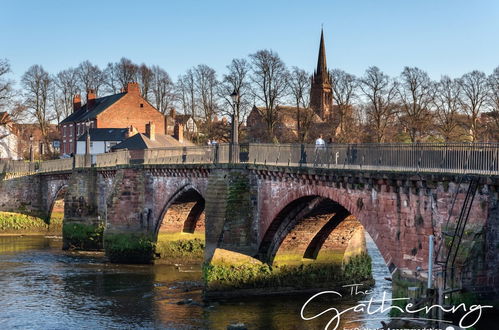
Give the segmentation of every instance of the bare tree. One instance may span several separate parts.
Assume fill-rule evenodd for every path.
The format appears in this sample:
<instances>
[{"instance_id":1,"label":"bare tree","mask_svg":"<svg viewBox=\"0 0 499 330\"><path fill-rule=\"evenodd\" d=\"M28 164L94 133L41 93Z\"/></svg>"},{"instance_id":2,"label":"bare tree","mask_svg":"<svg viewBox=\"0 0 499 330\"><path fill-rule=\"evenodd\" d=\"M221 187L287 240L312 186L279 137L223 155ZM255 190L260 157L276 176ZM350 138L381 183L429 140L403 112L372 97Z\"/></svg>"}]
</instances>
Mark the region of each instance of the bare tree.
<instances>
[{"instance_id":1,"label":"bare tree","mask_svg":"<svg viewBox=\"0 0 499 330\"><path fill-rule=\"evenodd\" d=\"M105 68L103 72L103 76L104 84L106 88L106 92L110 94L117 94L120 90L121 87L120 84L118 76L118 71L116 65L113 63L108 63L106 68Z\"/></svg>"},{"instance_id":2,"label":"bare tree","mask_svg":"<svg viewBox=\"0 0 499 330\"><path fill-rule=\"evenodd\" d=\"M461 104L468 117L469 123L471 141L476 142L479 137L479 125L478 121L482 110L485 107L490 85L488 83L487 76L482 72L475 70L462 76L459 80L459 84L461 88Z\"/></svg>"},{"instance_id":3,"label":"bare tree","mask_svg":"<svg viewBox=\"0 0 499 330\"><path fill-rule=\"evenodd\" d=\"M59 98L61 99L60 105L60 117L64 118L68 116L72 113L73 109L73 99L74 95L79 93L78 76L77 70L73 68L70 68L59 72L56 76L54 81L55 83L54 87L57 87L58 91L53 91L53 94L59 94Z\"/></svg>"},{"instance_id":4,"label":"bare tree","mask_svg":"<svg viewBox=\"0 0 499 330\"><path fill-rule=\"evenodd\" d=\"M10 66L9 62L5 59L0 59L0 109L4 108L12 99L12 86L13 82L9 79L7 79L7 75L10 71Z\"/></svg>"},{"instance_id":5,"label":"bare tree","mask_svg":"<svg viewBox=\"0 0 499 330\"><path fill-rule=\"evenodd\" d=\"M460 86L457 81L447 76L443 76L436 86L436 90L434 102L436 113L435 112L436 126L437 128L446 142L457 140L456 131L459 123L458 118L459 112L461 107L459 98L461 90L460 91Z\"/></svg>"},{"instance_id":6,"label":"bare tree","mask_svg":"<svg viewBox=\"0 0 499 330\"><path fill-rule=\"evenodd\" d=\"M359 88L367 99L367 103L365 107L368 126L371 127L374 132L376 142L380 143L386 140L387 129L392 125L396 115L396 108L394 105L394 100L397 94L397 85L389 76L384 74L377 66L367 68L365 75L360 80Z\"/></svg>"},{"instance_id":7,"label":"bare tree","mask_svg":"<svg viewBox=\"0 0 499 330\"><path fill-rule=\"evenodd\" d=\"M103 85L104 81L104 77L103 73L96 64L95 66L88 60L81 63L76 70L80 84L80 90L86 91L92 88L98 96L99 90L102 85Z\"/></svg>"},{"instance_id":8,"label":"bare tree","mask_svg":"<svg viewBox=\"0 0 499 330\"><path fill-rule=\"evenodd\" d=\"M232 116L234 110L235 110L239 125L238 128L241 129L241 123L243 123L250 110L250 105L249 96L251 92L249 80L250 64L244 59L233 59L231 63L227 67L228 73L224 75L222 81L219 86L219 95L225 102L226 106L221 108L221 114L223 115ZM239 99L235 102L235 108L232 100L230 96L234 91L239 95Z\"/></svg>"},{"instance_id":9,"label":"bare tree","mask_svg":"<svg viewBox=\"0 0 499 330\"><path fill-rule=\"evenodd\" d=\"M24 74L21 80L25 95L25 103L29 112L36 120L43 136L46 139L48 131L48 126L53 117L48 106L49 98L49 93L52 82L51 78L41 65L32 65Z\"/></svg>"},{"instance_id":10,"label":"bare tree","mask_svg":"<svg viewBox=\"0 0 499 330\"><path fill-rule=\"evenodd\" d=\"M355 124L356 117L354 111L355 111L353 103L354 100L357 96L357 92L358 82L354 75L347 73L343 70L335 69L330 72L333 98L337 106L337 125L335 135L340 142L346 142L346 140L353 132L347 132L347 128L348 126L351 130Z\"/></svg>"},{"instance_id":11,"label":"bare tree","mask_svg":"<svg viewBox=\"0 0 499 330\"><path fill-rule=\"evenodd\" d=\"M208 66L203 64L201 64L194 68L194 84L200 111L208 136L210 136L212 128L212 121L218 111L218 97L217 92L219 83L217 79L215 70Z\"/></svg>"},{"instance_id":12,"label":"bare tree","mask_svg":"<svg viewBox=\"0 0 499 330\"><path fill-rule=\"evenodd\" d=\"M48 101L52 111L57 124L59 124L61 120L65 118L64 113L65 115L65 106L64 97L58 87L56 83L56 78L52 76L53 83L50 84L48 96Z\"/></svg>"},{"instance_id":13,"label":"bare tree","mask_svg":"<svg viewBox=\"0 0 499 330\"><path fill-rule=\"evenodd\" d=\"M400 101L401 110L399 118L400 122L406 129L409 135L411 142L416 142L421 140L423 136L429 129L432 121L430 108L433 102L434 92L433 83L426 72L418 68L405 67L400 77L400 82L398 90Z\"/></svg>"},{"instance_id":14,"label":"bare tree","mask_svg":"<svg viewBox=\"0 0 499 330\"><path fill-rule=\"evenodd\" d=\"M115 68L117 76L118 81L122 88L126 88L128 83L137 81L138 66L128 59L123 57L119 62L115 63Z\"/></svg>"},{"instance_id":15,"label":"bare tree","mask_svg":"<svg viewBox=\"0 0 499 330\"><path fill-rule=\"evenodd\" d=\"M155 106L158 110L164 114L166 114L168 110L172 105L176 98L175 92L174 85L166 71L162 69L158 66L153 66L151 70L152 74L151 89Z\"/></svg>"},{"instance_id":16,"label":"bare tree","mask_svg":"<svg viewBox=\"0 0 499 330\"><path fill-rule=\"evenodd\" d=\"M492 125L491 130L491 137L497 141L499 140L499 67L496 67L493 72L488 78L489 88L489 94L488 103L491 109L488 115L491 120Z\"/></svg>"},{"instance_id":17,"label":"bare tree","mask_svg":"<svg viewBox=\"0 0 499 330\"><path fill-rule=\"evenodd\" d=\"M276 108L281 98L285 96L287 87L288 71L284 63L280 58L278 54L270 50L260 50L255 53L250 55L252 70L251 78L253 85L253 95L264 104L265 110L261 114L265 121L267 126L268 136L271 140L275 140L275 128L278 120L278 116Z\"/></svg>"},{"instance_id":18,"label":"bare tree","mask_svg":"<svg viewBox=\"0 0 499 330\"><path fill-rule=\"evenodd\" d=\"M194 73L193 69L189 69L185 74L180 76L176 85L177 91L182 108L185 114L190 114L195 121L197 117L196 112L197 104L196 100L195 81Z\"/></svg>"},{"instance_id":19,"label":"bare tree","mask_svg":"<svg viewBox=\"0 0 499 330\"><path fill-rule=\"evenodd\" d=\"M293 67L290 73L288 81L289 90L297 109L297 133L299 141L302 143L306 140L312 121L313 112L305 110L303 112L302 109L308 109L310 105L310 88L311 82L310 75L304 70L297 67Z\"/></svg>"},{"instance_id":20,"label":"bare tree","mask_svg":"<svg viewBox=\"0 0 499 330\"><path fill-rule=\"evenodd\" d=\"M149 102L151 98L152 89L153 77L154 76L152 71L148 66L143 63L138 67L137 76L141 89L141 94L144 99Z\"/></svg>"}]
</instances>

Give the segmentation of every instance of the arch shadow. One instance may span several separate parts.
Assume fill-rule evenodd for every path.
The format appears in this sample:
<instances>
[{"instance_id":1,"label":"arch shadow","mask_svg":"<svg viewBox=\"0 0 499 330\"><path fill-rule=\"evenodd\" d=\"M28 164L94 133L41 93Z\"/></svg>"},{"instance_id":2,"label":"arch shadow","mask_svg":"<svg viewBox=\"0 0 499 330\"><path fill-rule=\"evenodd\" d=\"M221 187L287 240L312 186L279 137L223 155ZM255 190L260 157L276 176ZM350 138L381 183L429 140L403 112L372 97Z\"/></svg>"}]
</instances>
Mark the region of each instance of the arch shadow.
<instances>
[{"instance_id":1,"label":"arch shadow","mask_svg":"<svg viewBox=\"0 0 499 330\"><path fill-rule=\"evenodd\" d=\"M296 198L283 207L274 217L267 229L259 245L258 252L255 258L267 264L273 264L275 258L283 242L296 225L302 221L312 219L316 216L331 214L324 225L314 234L312 239L307 243L306 248L302 256L303 259L317 259L320 251L332 232L348 217L353 215L371 237L376 237L364 224L365 219L361 219L341 204L329 197L322 194L311 194ZM387 256L378 244L377 247L391 273L397 268Z\"/></svg>"},{"instance_id":2,"label":"arch shadow","mask_svg":"<svg viewBox=\"0 0 499 330\"><path fill-rule=\"evenodd\" d=\"M188 184L179 189L167 202L163 208L156 222L154 234L157 238L165 217L168 211L173 205L187 203L195 202L184 222L182 228L182 232L189 233L194 233L198 221L205 208L205 199L198 189L192 185Z\"/></svg>"},{"instance_id":3,"label":"arch shadow","mask_svg":"<svg viewBox=\"0 0 499 330\"><path fill-rule=\"evenodd\" d=\"M57 201L63 199L61 200L65 201L65 197L68 189L68 185L66 184L62 184L57 190L49 205L50 205L46 216L46 220L49 224L54 208L54 207ZM63 210L63 214L64 216L64 212ZM64 207L65 209L65 204Z\"/></svg>"}]
</instances>

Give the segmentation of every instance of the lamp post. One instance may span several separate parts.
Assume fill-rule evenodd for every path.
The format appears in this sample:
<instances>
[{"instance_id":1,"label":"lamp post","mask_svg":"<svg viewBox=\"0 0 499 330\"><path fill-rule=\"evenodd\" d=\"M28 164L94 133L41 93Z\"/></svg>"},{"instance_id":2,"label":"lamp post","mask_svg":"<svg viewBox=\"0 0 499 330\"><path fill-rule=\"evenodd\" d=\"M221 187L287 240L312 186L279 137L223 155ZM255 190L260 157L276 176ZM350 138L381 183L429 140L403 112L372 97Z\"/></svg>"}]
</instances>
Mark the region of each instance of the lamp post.
<instances>
[{"instance_id":1,"label":"lamp post","mask_svg":"<svg viewBox=\"0 0 499 330\"><path fill-rule=\"evenodd\" d=\"M231 139L229 151L229 157L231 163L239 163L238 132L238 115L236 110L238 106L239 96L238 92L234 88L234 90L230 96L233 102L233 110L231 128Z\"/></svg>"},{"instance_id":2,"label":"lamp post","mask_svg":"<svg viewBox=\"0 0 499 330\"><path fill-rule=\"evenodd\" d=\"M34 161L33 144L33 137L31 134L29 138L30 144L30 149L29 154L30 162L33 162Z\"/></svg>"}]
</instances>

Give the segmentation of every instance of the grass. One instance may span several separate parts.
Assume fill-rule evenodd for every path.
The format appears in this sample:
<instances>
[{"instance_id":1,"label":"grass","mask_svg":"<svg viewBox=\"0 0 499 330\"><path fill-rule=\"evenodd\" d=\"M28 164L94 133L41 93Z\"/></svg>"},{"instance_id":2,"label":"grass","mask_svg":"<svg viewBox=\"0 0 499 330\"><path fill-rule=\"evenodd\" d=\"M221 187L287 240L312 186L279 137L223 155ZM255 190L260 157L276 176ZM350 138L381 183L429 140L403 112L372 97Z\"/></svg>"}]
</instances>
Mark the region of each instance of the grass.
<instances>
[{"instance_id":1,"label":"grass","mask_svg":"<svg viewBox=\"0 0 499 330\"><path fill-rule=\"evenodd\" d=\"M41 234L45 235L48 234L60 234L62 226L62 217L58 216L55 217L50 220L50 224L46 223L43 219L36 217L18 213L8 212L0 212L0 234L14 234L12 235L20 234L28 235Z\"/></svg>"},{"instance_id":2,"label":"grass","mask_svg":"<svg viewBox=\"0 0 499 330\"><path fill-rule=\"evenodd\" d=\"M363 281L372 279L371 268L371 258L366 254L362 254L351 258L347 265L342 266L337 264L312 264L290 265L279 265L272 266L265 264L250 264L230 265L226 264L204 265L203 270L203 276L209 290L217 291L247 288L267 288L294 287L298 289L316 288L321 285L333 285L337 287L344 284L359 283Z\"/></svg>"}]
</instances>

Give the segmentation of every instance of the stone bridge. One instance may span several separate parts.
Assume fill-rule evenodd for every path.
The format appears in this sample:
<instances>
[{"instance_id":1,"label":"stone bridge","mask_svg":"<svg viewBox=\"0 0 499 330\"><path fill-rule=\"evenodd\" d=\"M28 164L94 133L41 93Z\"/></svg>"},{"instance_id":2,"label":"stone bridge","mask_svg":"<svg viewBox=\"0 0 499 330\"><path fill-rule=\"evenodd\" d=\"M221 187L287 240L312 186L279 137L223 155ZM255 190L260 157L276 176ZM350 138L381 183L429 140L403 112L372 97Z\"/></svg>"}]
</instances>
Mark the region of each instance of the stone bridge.
<instances>
[{"instance_id":1,"label":"stone bridge","mask_svg":"<svg viewBox=\"0 0 499 330\"><path fill-rule=\"evenodd\" d=\"M429 235L435 235L437 247L444 242L442 232L455 223L470 183L461 174L450 171L390 170L383 168L360 167L290 166L278 162L274 164L251 162L241 164L148 164L131 162L117 166L80 168L22 175L5 175L0 185L0 208L5 211L13 211L49 218L56 199L64 199L64 228L83 225L88 236L97 239L91 231L104 226L104 240L122 235L128 239L148 237L155 241L159 232L184 233L205 232L205 262L210 263L220 250L248 257L269 264L288 258L300 260L318 260L331 254L343 260L347 254L356 249L355 237L359 235L357 222L361 224L374 240L390 271L406 278L424 280L427 276ZM498 204L499 176L477 172L473 174L478 181L478 189L471 209L466 231L467 246L461 255L463 266L461 285L476 292L498 297L499 292L499 213ZM91 243L68 236L71 232L64 230L65 247L100 248L101 241Z\"/></svg>"}]
</instances>

